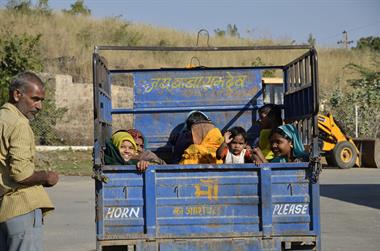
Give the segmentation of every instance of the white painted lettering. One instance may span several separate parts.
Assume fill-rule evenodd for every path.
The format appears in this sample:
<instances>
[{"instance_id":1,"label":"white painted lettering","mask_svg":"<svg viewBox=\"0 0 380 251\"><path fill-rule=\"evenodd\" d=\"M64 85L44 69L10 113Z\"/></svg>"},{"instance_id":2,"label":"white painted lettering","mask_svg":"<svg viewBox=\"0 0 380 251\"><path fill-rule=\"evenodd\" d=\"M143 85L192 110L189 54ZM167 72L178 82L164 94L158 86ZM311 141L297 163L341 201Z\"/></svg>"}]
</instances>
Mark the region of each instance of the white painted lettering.
<instances>
[{"instance_id":1,"label":"white painted lettering","mask_svg":"<svg viewBox=\"0 0 380 251\"><path fill-rule=\"evenodd\" d=\"M120 208L116 208L114 213L114 217L116 218L120 218L122 211L122 209Z\"/></svg>"},{"instance_id":2,"label":"white painted lettering","mask_svg":"<svg viewBox=\"0 0 380 251\"><path fill-rule=\"evenodd\" d=\"M278 211L278 215L282 215L282 211L281 213L283 206L283 204L280 204L280 207Z\"/></svg>"},{"instance_id":3,"label":"white painted lettering","mask_svg":"<svg viewBox=\"0 0 380 251\"><path fill-rule=\"evenodd\" d=\"M303 207L302 212L302 214L306 214L307 212L308 206L306 203Z\"/></svg>"},{"instance_id":4,"label":"white painted lettering","mask_svg":"<svg viewBox=\"0 0 380 251\"><path fill-rule=\"evenodd\" d=\"M285 204L275 204L274 208L273 209L273 215L306 215L308 212L308 204L299 204L287 203Z\"/></svg>"},{"instance_id":5,"label":"white painted lettering","mask_svg":"<svg viewBox=\"0 0 380 251\"><path fill-rule=\"evenodd\" d=\"M286 215L288 214L289 204L286 204L284 205L283 214Z\"/></svg>"},{"instance_id":6,"label":"white painted lettering","mask_svg":"<svg viewBox=\"0 0 380 251\"><path fill-rule=\"evenodd\" d=\"M294 214L295 204L291 204L289 209L289 213L290 215Z\"/></svg>"},{"instance_id":7,"label":"white painted lettering","mask_svg":"<svg viewBox=\"0 0 380 251\"><path fill-rule=\"evenodd\" d=\"M295 214L300 214L302 209L302 204L298 204L297 206L296 204L295 210Z\"/></svg>"},{"instance_id":8,"label":"white painted lettering","mask_svg":"<svg viewBox=\"0 0 380 251\"><path fill-rule=\"evenodd\" d=\"M105 213L105 219L122 218L137 218L139 217L140 209L139 207L134 208L126 207L111 207L110 209L109 207Z\"/></svg>"},{"instance_id":9,"label":"white painted lettering","mask_svg":"<svg viewBox=\"0 0 380 251\"><path fill-rule=\"evenodd\" d=\"M129 208L124 208L122 214L121 213L121 218L128 218L128 216Z\"/></svg>"},{"instance_id":10,"label":"white painted lettering","mask_svg":"<svg viewBox=\"0 0 380 251\"><path fill-rule=\"evenodd\" d=\"M139 214L140 208L131 208L129 217L132 217L132 214L134 214L134 217L138 218L139 216Z\"/></svg>"},{"instance_id":11,"label":"white painted lettering","mask_svg":"<svg viewBox=\"0 0 380 251\"><path fill-rule=\"evenodd\" d=\"M109 219L113 218L113 214L115 210L115 208L108 208L108 210L106 214L106 217L104 218L109 218Z\"/></svg>"},{"instance_id":12,"label":"white painted lettering","mask_svg":"<svg viewBox=\"0 0 380 251\"><path fill-rule=\"evenodd\" d=\"M276 204L273 211L273 215L277 215L276 214L278 211L280 207L280 205L278 204Z\"/></svg>"}]
</instances>

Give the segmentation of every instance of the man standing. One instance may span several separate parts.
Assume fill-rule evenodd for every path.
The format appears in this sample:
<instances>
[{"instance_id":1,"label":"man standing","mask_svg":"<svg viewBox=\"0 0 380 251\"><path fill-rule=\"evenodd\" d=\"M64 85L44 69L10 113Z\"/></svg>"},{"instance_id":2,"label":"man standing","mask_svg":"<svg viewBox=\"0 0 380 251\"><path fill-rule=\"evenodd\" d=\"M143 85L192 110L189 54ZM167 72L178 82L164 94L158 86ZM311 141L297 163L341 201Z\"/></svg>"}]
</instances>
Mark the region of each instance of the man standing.
<instances>
[{"instance_id":1,"label":"man standing","mask_svg":"<svg viewBox=\"0 0 380 251\"><path fill-rule=\"evenodd\" d=\"M0 107L0 251L38 251L42 250L42 217L49 211L55 209L43 187L50 187L55 185L58 181L58 173L50 171L34 171L34 154L35 150L34 135L29 123L42 108L42 102L45 96L43 83L39 77L33 73L29 72L23 72L14 77L9 88L9 102Z\"/></svg>"}]
</instances>

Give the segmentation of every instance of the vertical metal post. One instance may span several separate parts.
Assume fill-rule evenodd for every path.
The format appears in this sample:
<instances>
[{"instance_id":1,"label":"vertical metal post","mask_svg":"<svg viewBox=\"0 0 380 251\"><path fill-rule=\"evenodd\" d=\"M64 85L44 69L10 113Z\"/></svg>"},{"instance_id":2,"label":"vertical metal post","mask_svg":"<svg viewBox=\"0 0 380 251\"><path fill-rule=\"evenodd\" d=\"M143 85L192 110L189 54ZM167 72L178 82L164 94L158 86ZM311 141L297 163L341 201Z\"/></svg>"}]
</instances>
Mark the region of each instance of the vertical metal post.
<instances>
[{"instance_id":1,"label":"vertical metal post","mask_svg":"<svg viewBox=\"0 0 380 251\"><path fill-rule=\"evenodd\" d=\"M358 105L355 104L355 137L358 138Z\"/></svg>"},{"instance_id":2,"label":"vertical metal post","mask_svg":"<svg viewBox=\"0 0 380 251\"><path fill-rule=\"evenodd\" d=\"M153 238L156 234L156 189L155 170L153 169L149 170L149 169L145 171L144 176L144 182L145 204L145 230L147 235Z\"/></svg>"},{"instance_id":3,"label":"vertical metal post","mask_svg":"<svg viewBox=\"0 0 380 251\"><path fill-rule=\"evenodd\" d=\"M272 235L272 195L271 168L267 167L264 167L260 169L261 175L261 182L260 186L261 192L261 205L262 225L263 237L266 238L270 238Z\"/></svg>"}]
</instances>

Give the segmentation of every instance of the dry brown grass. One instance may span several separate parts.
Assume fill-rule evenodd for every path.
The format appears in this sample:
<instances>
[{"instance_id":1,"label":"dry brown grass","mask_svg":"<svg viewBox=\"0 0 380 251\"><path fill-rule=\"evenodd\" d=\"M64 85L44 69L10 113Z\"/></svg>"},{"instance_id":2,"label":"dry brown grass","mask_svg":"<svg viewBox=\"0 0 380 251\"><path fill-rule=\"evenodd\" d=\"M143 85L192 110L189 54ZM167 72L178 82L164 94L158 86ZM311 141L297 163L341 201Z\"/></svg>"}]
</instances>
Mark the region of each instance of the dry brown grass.
<instances>
[{"instance_id":1,"label":"dry brown grass","mask_svg":"<svg viewBox=\"0 0 380 251\"><path fill-rule=\"evenodd\" d=\"M97 19L93 17L71 16L56 12L52 16L34 15L21 15L0 10L0 36L5 35L7 30L14 34L28 33L33 35L42 34L41 41L41 50L44 57L45 70L51 73L60 73L73 75L75 81L90 82L92 78L91 67L91 55L95 45L126 45L195 46L197 34L180 32L170 29L155 27L151 25L137 24L132 24L116 18ZM126 67L141 68L164 67L174 67L185 66L189 64L191 57L197 56L203 66L249 66L258 57L268 65L285 64L303 52L297 51L270 52L256 51L254 52L235 52L221 53L217 52L205 53L158 53L146 52L122 53L105 53L111 67L116 68ZM369 67L371 55L366 52L338 49L318 48L319 54L319 68L320 82L323 88L329 87L333 85L345 85L346 80L354 77L353 73L343 69L349 63L361 64ZM280 44L289 44L289 41L253 40L211 36L210 41L210 46L257 45ZM201 35L200 46L206 46L206 38Z\"/></svg>"}]
</instances>

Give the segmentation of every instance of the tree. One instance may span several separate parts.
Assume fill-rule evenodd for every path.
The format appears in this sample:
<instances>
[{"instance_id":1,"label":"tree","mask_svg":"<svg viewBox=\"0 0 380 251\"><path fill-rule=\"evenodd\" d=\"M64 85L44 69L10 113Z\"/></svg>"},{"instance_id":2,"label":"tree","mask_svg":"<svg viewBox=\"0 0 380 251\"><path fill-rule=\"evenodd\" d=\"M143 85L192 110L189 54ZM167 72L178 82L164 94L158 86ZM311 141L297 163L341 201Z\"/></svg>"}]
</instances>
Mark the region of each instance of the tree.
<instances>
[{"instance_id":1,"label":"tree","mask_svg":"<svg viewBox=\"0 0 380 251\"><path fill-rule=\"evenodd\" d=\"M316 40L310 32L307 42L307 43L312 46L315 46L316 44Z\"/></svg>"},{"instance_id":2,"label":"tree","mask_svg":"<svg viewBox=\"0 0 380 251\"><path fill-rule=\"evenodd\" d=\"M0 105L1 105L8 101L8 87L12 77L21 72L28 71L40 72L43 70L42 57L40 53L39 46L41 35L32 36L25 34L18 36L7 32L6 36L0 37ZM57 138L54 127L59 118L61 118L67 109L63 108L56 108L54 100L54 95L49 94L53 91L48 84L45 88L48 94L44 102L44 109L31 124L38 142L47 144L57 141Z\"/></svg>"},{"instance_id":3,"label":"tree","mask_svg":"<svg viewBox=\"0 0 380 251\"><path fill-rule=\"evenodd\" d=\"M354 70L360 74L360 78L348 80L348 82L352 88L352 91L348 93L344 93L340 88L334 90L330 99L330 105L334 115L340 121L344 122L349 135L354 135L355 129L355 117L354 113L355 105L359 106L359 118L358 129L360 137L367 137L371 138L380 137L380 61L376 61L379 59L374 58L374 69L370 69L356 64L350 64L345 67Z\"/></svg>"},{"instance_id":4,"label":"tree","mask_svg":"<svg viewBox=\"0 0 380 251\"><path fill-rule=\"evenodd\" d=\"M26 13L30 12L32 5L31 0L9 0L6 5L6 9L11 11L15 11L19 12Z\"/></svg>"},{"instance_id":5,"label":"tree","mask_svg":"<svg viewBox=\"0 0 380 251\"><path fill-rule=\"evenodd\" d=\"M235 24L231 25L233 24L228 24L227 27L227 35L231 37L235 37L240 38L240 32L239 34L237 26Z\"/></svg>"},{"instance_id":6,"label":"tree","mask_svg":"<svg viewBox=\"0 0 380 251\"><path fill-rule=\"evenodd\" d=\"M363 37L358 40L355 49L359 49L360 50L364 49L368 49L373 51L380 52L380 37L375 37L372 36L368 37Z\"/></svg>"},{"instance_id":7,"label":"tree","mask_svg":"<svg viewBox=\"0 0 380 251\"><path fill-rule=\"evenodd\" d=\"M48 0L38 0L35 6L32 5L32 1L30 0L9 0L6 5L7 10L9 11L13 11L17 13L24 14L32 14L36 13L45 15L49 15L51 14L51 10L48 5Z\"/></svg>"},{"instance_id":8,"label":"tree","mask_svg":"<svg viewBox=\"0 0 380 251\"><path fill-rule=\"evenodd\" d=\"M75 15L91 15L91 10L85 6L84 1L85 0L78 0L73 4L71 4L71 9L67 10L63 10L63 12L68 14Z\"/></svg>"},{"instance_id":9,"label":"tree","mask_svg":"<svg viewBox=\"0 0 380 251\"><path fill-rule=\"evenodd\" d=\"M8 31L6 35L0 38L0 85L1 89L0 94L0 105L4 103L8 100L8 86L10 81L13 76L20 72L28 70L40 72L43 69L42 58L39 52L39 48L38 48L41 35L33 36L28 35L24 34L20 36L10 34Z\"/></svg>"},{"instance_id":10,"label":"tree","mask_svg":"<svg viewBox=\"0 0 380 251\"><path fill-rule=\"evenodd\" d=\"M234 24L228 24L226 30L219 29L219 28L214 30L215 35L221 37L227 36L231 37L235 37L240 38L240 34L236 25Z\"/></svg>"}]
</instances>

